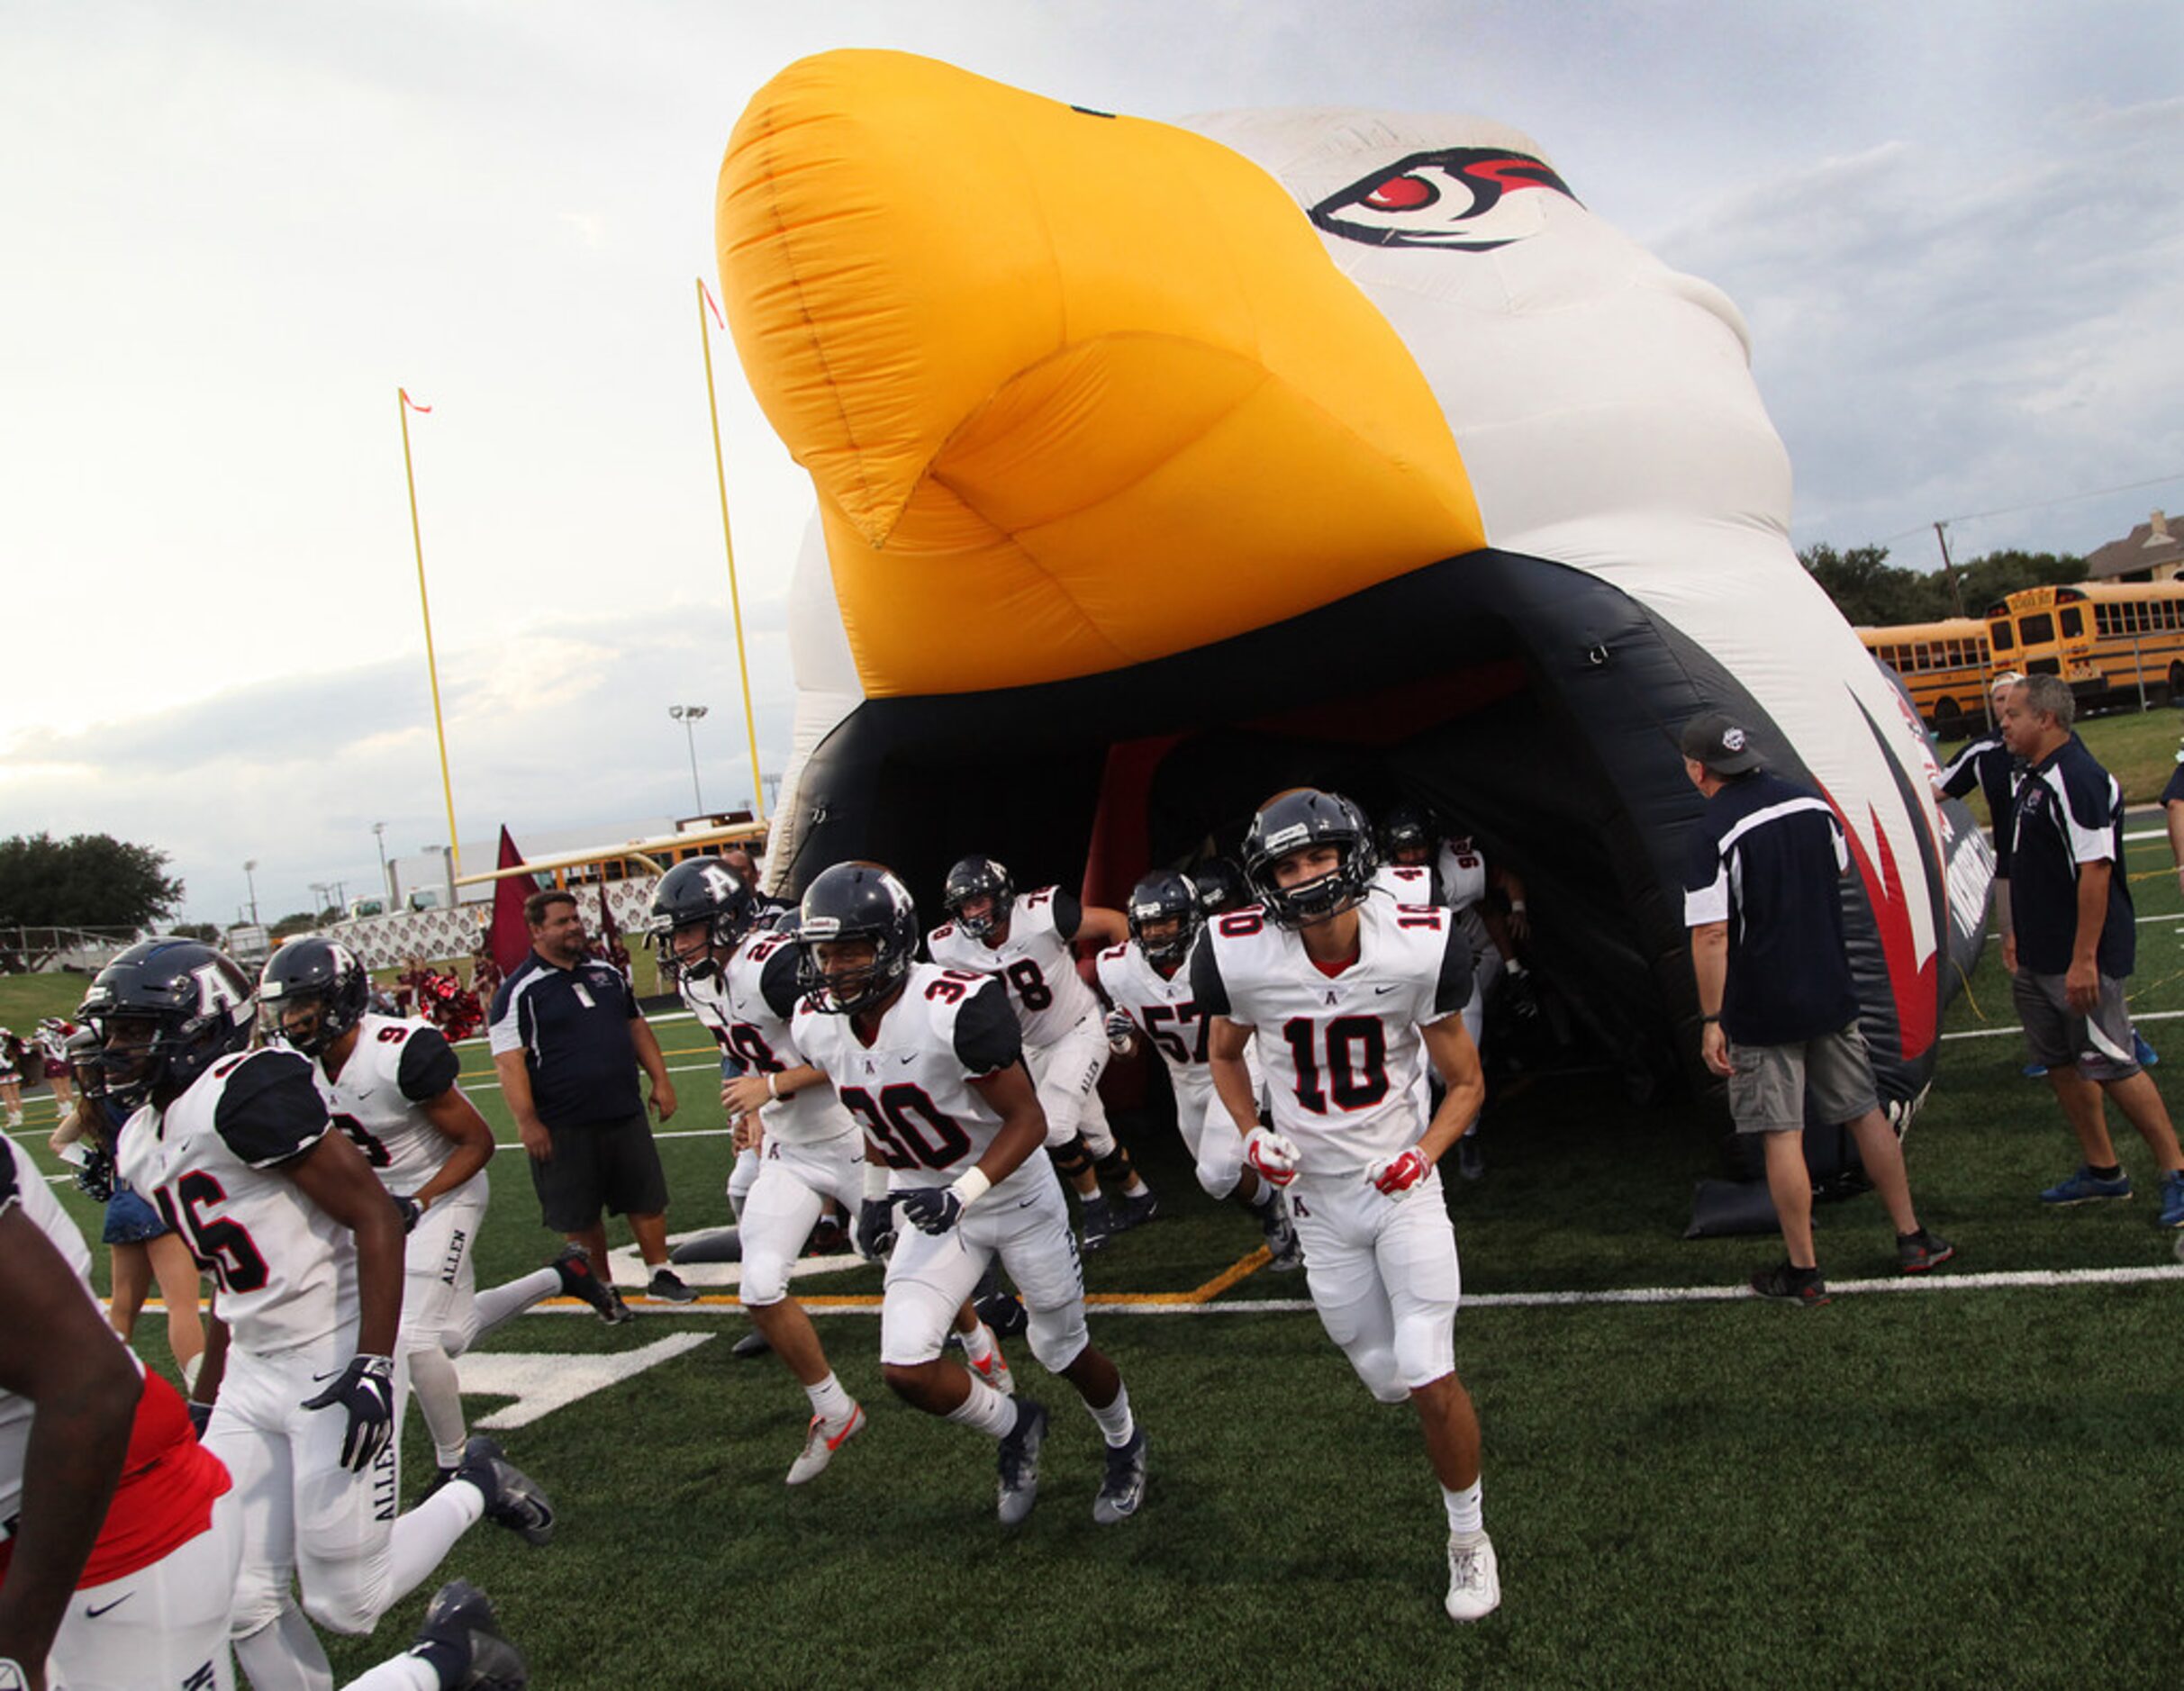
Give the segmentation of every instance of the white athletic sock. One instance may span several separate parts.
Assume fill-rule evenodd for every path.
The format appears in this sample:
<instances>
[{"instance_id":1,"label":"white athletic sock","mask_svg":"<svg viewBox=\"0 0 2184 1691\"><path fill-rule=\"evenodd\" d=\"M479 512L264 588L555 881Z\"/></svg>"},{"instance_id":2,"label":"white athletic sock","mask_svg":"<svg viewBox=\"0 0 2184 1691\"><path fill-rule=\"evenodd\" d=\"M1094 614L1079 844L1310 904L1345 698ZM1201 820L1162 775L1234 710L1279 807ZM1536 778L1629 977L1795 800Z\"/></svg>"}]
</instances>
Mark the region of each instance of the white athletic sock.
<instances>
[{"instance_id":1,"label":"white athletic sock","mask_svg":"<svg viewBox=\"0 0 2184 1691\"><path fill-rule=\"evenodd\" d=\"M964 1403L945 1416L947 1420L969 1426L997 1440L1007 1437L1015 1428L1017 1422L1017 1404L1014 1398L1004 1396L974 1376L969 1379L970 1391Z\"/></svg>"},{"instance_id":2,"label":"white athletic sock","mask_svg":"<svg viewBox=\"0 0 2184 1691\"><path fill-rule=\"evenodd\" d=\"M276 1621L233 1641L234 1653L254 1691L333 1691L333 1675L328 1658L309 1622L292 1598L285 1601Z\"/></svg>"},{"instance_id":3,"label":"white athletic sock","mask_svg":"<svg viewBox=\"0 0 2184 1691\"><path fill-rule=\"evenodd\" d=\"M445 1469L459 1463L467 1435L460 1401L459 1377L453 1362L440 1348L435 1345L411 1350L405 1358L411 1388L434 1444L436 1465Z\"/></svg>"},{"instance_id":4,"label":"white athletic sock","mask_svg":"<svg viewBox=\"0 0 2184 1691\"><path fill-rule=\"evenodd\" d=\"M983 1320L978 1322L970 1333L960 1335L966 1358L974 1364L983 1364L988 1361L995 1349L995 1338L991 1329Z\"/></svg>"},{"instance_id":5,"label":"white athletic sock","mask_svg":"<svg viewBox=\"0 0 2184 1691\"><path fill-rule=\"evenodd\" d=\"M474 1300L474 1322L470 1335L474 1340L548 1297L558 1295L562 1287L558 1271L546 1267L502 1286L476 1292Z\"/></svg>"},{"instance_id":6,"label":"white athletic sock","mask_svg":"<svg viewBox=\"0 0 2184 1691\"><path fill-rule=\"evenodd\" d=\"M841 1386L836 1375L830 1371L821 1382L805 1387L814 1414L829 1423L838 1423L847 1419L855 1408L854 1401Z\"/></svg>"},{"instance_id":7,"label":"white athletic sock","mask_svg":"<svg viewBox=\"0 0 2184 1691\"><path fill-rule=\"evenodd\" d=\"M1476 1481L1461 1491L1442 1488L1451 1533L1460 1534L1478 1533L1483 1531L1482 1491L1482 1482Z\"/></svg>"},{"instance_id":8,"label":"white athletic sock","mask_svg":"<svg viewBox=\"0 0 2184 1691\"><path fill-rule=\"evenodd\" d=\"M367 1669L361 1677L346 1683L341 1691L440 1691L445 1682L431 1663L412 1654L407 1652Z\"/></svg>"},{"instance_id":9,"label":"white athletic sock","mask_svg":"<svg viewBox=\"0 0 2184 1691\"><path fill-rule=\"evenodd\" d=\"M390 1538L388 1606L406 1596L438 1569L457 1541L484 1516L484 1495L468 1480L456 1479L444 1486L395 1520Z\"/></svg>"},{"instance_id":10,"label":"white athletic sock","mask_svg":"<svg viewBox=\"0 0 2184 1691\"><path fill-rule=\"evenodd\" d=\"M1137 1197L1146 1195L1149 1189L1141 1177L1134 1172L1123 1189L1126 1197Z\"/></svg>"},{"instance_id":11,"label":"white athletic sock","mask_svg":"<svg viewBox=\"0 0 2184 1691\"><path fill-rule=\"evenodd\" d=\"M1086 1406L1110 1448L1119 1448L1128 1443L1135 1433L1134 1420L1126 1385L1119 1384L1118 1391L1113 1400L1104 1407Z\"/></svg>"}]
</instances>

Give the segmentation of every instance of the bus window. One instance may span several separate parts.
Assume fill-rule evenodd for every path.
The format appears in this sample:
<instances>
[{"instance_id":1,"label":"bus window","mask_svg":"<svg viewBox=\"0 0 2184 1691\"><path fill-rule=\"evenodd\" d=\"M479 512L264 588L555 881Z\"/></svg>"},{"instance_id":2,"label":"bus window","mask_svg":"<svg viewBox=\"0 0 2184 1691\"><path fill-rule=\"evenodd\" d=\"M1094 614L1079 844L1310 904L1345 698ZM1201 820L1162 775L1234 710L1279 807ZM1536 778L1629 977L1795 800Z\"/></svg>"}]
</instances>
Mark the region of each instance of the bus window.
<instances>
[{"instance_id":1,"label":"bus window","mask_svg":"<svg viewBox=\"0 0 2184 1691\"><path fill-rule=\"evenodd\" d=\"M2005 619L1997 619L1989 624L1990 647L1997 653L2007 651L2014 648L2014 632L2010 622Z\"/></svg>"},{"instance_id":2,"label":"bus window","mask_svg":"<svg viewBox=\"0 0 2184 1691\"><path fill-rule=\"evenodd\" d=\"M2077 606L2062 608L2058 614L2062 636L2067 638L2080 638L2084 633L2082 613Z\"/></svg>"},{"instance_id":3,"label":"bus window","mask_svg":"<svg viewBox=\"0 0 2184 1691\"><path fill-rule=\"evenodd\" d=\"M2053 619L2050 614L2044 612L2025 615L2022 619L2021 628L2024 641L2026 645L2041 645L2052 643L2055 638Z\"/></svg>"}]
</instances>

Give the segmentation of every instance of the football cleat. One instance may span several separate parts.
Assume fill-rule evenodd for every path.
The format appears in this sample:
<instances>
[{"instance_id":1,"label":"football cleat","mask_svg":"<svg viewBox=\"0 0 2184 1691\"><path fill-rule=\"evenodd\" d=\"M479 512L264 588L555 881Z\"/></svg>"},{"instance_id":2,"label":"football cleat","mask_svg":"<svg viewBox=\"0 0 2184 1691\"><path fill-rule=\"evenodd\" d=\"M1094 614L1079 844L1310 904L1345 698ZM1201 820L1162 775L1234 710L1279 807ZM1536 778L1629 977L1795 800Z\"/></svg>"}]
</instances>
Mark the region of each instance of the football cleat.
<instances>
[{"instance_id":1,"label":"football cleat","mask_svg":"<svg viewBox=\"0 0 2184 1691\"><path fill-rule=\"evenodd\" d=\"M739 1339L731 1348L731 1357L738 1360L747 1360L771 1353L772 1347L765 1334L755 1327Z\"/></svg>"},{"instance_id":2,"label":"football cleat","mask_svg":"<svg viewBox=\"0 0 2184 1691\"><path fill-rule=\"evenodd\" d=\"M1029 1515L1036 1500L1038 1483L1038 1458L1048 1424L1047 1410L1034 1400L1018 1399L1016 1427L1000 1442L997 1458L999 1520L1002 1525L1018 1525Z\"/></svg>"},{"instance_id":3,"label":"football cleat","mask_svg":"<svg viewBox=\"0 0 2184 1691\"><path fill-rule=\"evenodd\" d=\"M1952 1260L1956 1253L1953 1244L1922 1226L1914 1234L1898 1236L1899 1266L1901 1272L1910 1274L1928 1271Z\"/></svg>"},{"instance_id":4,"label":"football cleat","mask_svg":"<svg viewBox=\"0 0 2184 1691\"><path fill-rule=\"evenodd\" d=\"M655 1300L676 1304L689 1304L697 1301L698 1294L670 1269L663 1266L656 1270L647 1285L646 1295Z\"/></svg>"},{"instance_id":5,"label":"football cleat","mask_svg":"<svg viewBox=\"0 0 2184 1691\"><path fill-rule=\"evenodd\" d=\"M431 1597L416 1636L414 1654L421 1654L455 1675L442 1681L464 1691L524 1691L530 1683L525 1659L501 1631L490 1600L482 1590L459 1578L445 1585Z\"/></svg>"},{"instance_id":6,"label":"football cleat","mask_svg":"<svg viewBox=\"0 0 2184 1691\"><path fill-rule=\"evenodd\" d=\"M1750 1279L1751 1289L1763 1298L1794 1303L1805 1307L1818 1307L1830 1302L1830 1294L1817 1267L1800 1269L1787 1261L1756 1272Z\"/></svg>"},{"instance_id":7,"label":"football cleat","mask_svg":"<svg viewBox=\"0 0 2184 1691\"><path fill-rule=\"evenodd\" d=\"M1115 1524L1135 1515L1142 1504L1146 1482L1146 1437L1140 1426L1124 1445L1107 1447L1103 1478L1092 1508L1092 1519L1099 1524Z\"/></svg>"},{"instance_id":8,"label":"football cleat","mask_svg":"<svg viewBox=\"0 0 2184 1691\"><path fill-rule=\"evenodd\" d=\"M1450 1584L1444 1605L1450 1619L1466 1623L1481 1620L1500 1605L1500 1595L1497 1558L1490 1538L1483 1533L1451 1535L1448 1544Z\"/></svg>"},{"instance_id":9,"label":"football cleat","mask_svg":"<svg viewBox=\"0 0 2184 1691\"><path fill-rule=\"evenodd\" d=\"M1014 1397L1014 1385L1012 1373L996 1342L985 1361L982 1362L969 1361L966 1354L966 1365L974 1377L1005 1397Z\"/></svg>"},{"instance_id":10,"label":"football cleat","mask_svg":"<svg viewBox=\"0 0 2184 1691\"><path fill-rule=\"evenodd\" d=\"M473 1435L467 1442L455 1478L476 1486L485 1499L485 1518L521 1534L530 1544L543 1546L552 1540L557 1514L549 1497L538 1484L504 1460L499 1444L485 1435Z\"/></svg>"},{"instance_id":11,"label":"football cleat","mask_svg":"<svg viewBox=\"0 0 2184 1691\"><path fill-rule=\"evenodd\" d=\"M562 1295L576 1298L589 1305L606 1323L614 1324L627 1316L618 1316L614 1312L620 1299L612 1288L605 1284L593 1270L588 1252L583 1246L570 1243L548 1264L560 1278Z\"/></svg>"},{"instance_id":12,"label":"football cleat","mask_svg":"<svg viewBox=\"0 0 2184 1691\"><path fill-rule=\"evenodd\" d=\"M1119 1232L1147 1224L1156 1219L1159 1214L1159 1202L1156 1195L1149 1188L1138 1194L1123 1193L1120 1201L1120 1210L1116 1218L1115 1230Z\"/></svg>"},{"instance_id":13,"label":"football cleat","mask_svg":"<svg viewBox=\"0 0 2184 1691\"><path fill-rule=\"evenodd\" d=\"M825 1470L838 1449L865 1427L866 1418L860 1406L853 1403L849 1417L831 1433L824 1417L815 1415L811 1421L803 1450L787 1472L786 1484L793 1486L805 1484Z\"/></svg>"},{"instance_id":14,"label":"football cleat","mask_svg":"<svg viewBox=\"0 0 2184 1691\"><path fill-rule=\"evenodd\" d=\"M1116 1229L1112 1211L1107 1200L1103 1198L1083 1200L1081 1209L1083 1251L1088 1253L1104 1250Z\"/></svg>"}]
</instances>

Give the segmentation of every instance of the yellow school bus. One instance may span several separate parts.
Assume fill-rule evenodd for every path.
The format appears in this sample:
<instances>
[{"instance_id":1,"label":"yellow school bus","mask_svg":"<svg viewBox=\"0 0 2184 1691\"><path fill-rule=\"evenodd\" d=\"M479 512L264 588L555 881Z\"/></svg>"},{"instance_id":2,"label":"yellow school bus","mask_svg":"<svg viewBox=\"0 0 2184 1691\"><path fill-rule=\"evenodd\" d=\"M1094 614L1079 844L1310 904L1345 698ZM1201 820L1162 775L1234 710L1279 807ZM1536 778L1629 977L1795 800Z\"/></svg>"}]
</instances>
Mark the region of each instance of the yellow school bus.
<instances>
[{"instance_id":1,"label":"yellow school bus","mask_svg":"<svg viewBox=\"0 0 2184 1691\"><path fill-rule=\"evenodd\" d=\"M1985 619L1994 668L2060 675L2084 704L2146 703L2184 697L2184 583L2087 583L2026 588L1988 608Z\"/></svg>"},{"instance_id":2,"label":"yellow school bus","mask_svg":"<svg viewBox=\"0 0 2184 1691\"><path fill-rule=\"evenodd\" d=\"M1902 680L1921 716L1944 736L1955 735L1983 722L1989 678L1997 666L1990 659L1988 623L1968 618L1918 624L1859 628L1854 631L1873 656L1891 667Z\"/></svg>"}]
</instances>

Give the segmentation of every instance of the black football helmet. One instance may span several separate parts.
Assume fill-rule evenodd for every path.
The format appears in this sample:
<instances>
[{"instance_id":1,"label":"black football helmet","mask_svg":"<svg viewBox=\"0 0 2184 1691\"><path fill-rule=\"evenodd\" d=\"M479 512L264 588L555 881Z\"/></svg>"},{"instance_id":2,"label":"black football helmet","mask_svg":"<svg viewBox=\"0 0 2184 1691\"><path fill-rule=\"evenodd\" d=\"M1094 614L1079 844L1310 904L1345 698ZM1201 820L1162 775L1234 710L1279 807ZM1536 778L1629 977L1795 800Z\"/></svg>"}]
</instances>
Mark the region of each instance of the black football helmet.
<instances>
[{"instance_id":1,"label":"black football helmet","mask_svg":"<svg viewBox=\"0 0 2184 1691\"><path fill-rule=\"evenodd\" d=\"M655 950L660 975L670 981L719 977L719 958L733 949L748 931L757 915L757 901L744 879L720 857L702 856L677 864L662 874L654 894L646 927L646 943ZM700 955L686 960L676 955L673 936L681 929L702 924L707 931L707 946Z\"/></svg>"},{"instance_id":2,"label":"black football helmet","mask_svg":"<svg viewBox=\"0 0 2184 1691\"><path fill-rule=\"evenodd\" d=\"M974 938L984 939L996 927L1009 919L1016 891L1008 870L997 862L980 856L969 856L958 861L949 871L944 883L943 904L948 918ZM963 905L981 896L989 896L993 903L988 913L974 919L964 913Z\"/></svg>"},{"instance_id":3,"label":"black football helmet","mask_svg":"<svg viewBox=\"0 0 2184 1691\"><path fill-rule=\"evenodd\" d=\"M1372 830L1364 812L1346 796L1310 788L1287 790L1266 802L1255 815L1244 842L1245 873L1250 887L1280 925L1292 929L1314 924L1354 907L1366 896L1377 862ZM1286 890L1275 880L1275 864L1292 853L1315 846L1333 846L1339 856L1335 870Z\"/></svg>"},{"instance_id":4,"label":"black football helmet","mask_svg":"<svg viewBox=\"0 0 2184 1691\"><path fill-rule=\"evenodd\" d=\"M267 1031L305 1056L318 1058L343 1035L357 1026L369 1008L372 989L368 972L353 953L339 943L317 936L299 936L284 943L267 961L260 977L258 996Z\"/></svg>"},{"instance_id":5,"label":"black football helmet","mask_svg":"<svg viewBox=\"0 0 2184 1691\"><path fill-rule=\"evenodd\" d=\"M866 861L837 864L821 873L806 890L797 913L798 986L820 1012L848 1015L879 1003L900 987L914 960L920 936L914 901L905 885L885 867ZM854 970L822 969L814 949L820 943L869 940L875 949L871 963Z\"/></svg>"},{"instance_id":6,"label":"black football helmet","mask_svg":"<svg viewBox=\"0 0 2184 1691\"><path fill-rule=\"evenodd\" d=\"M1206 918L1248 904L1252 899L1240 869L1229 858L1213 857L1193 866L1188 873L1201 917Z\"/></svg>"},{"instance_id":7,"label":"black football helmet","mask_svg":"<svg viewBox=\"0 0 2184 1691\"><path fill-rule=\"evenodd\" d=\"M1204 922L1193 884L1180 873L1163 870L1142 878L1131 891L1125 909L1129 933L1151 963L1169 969L1183 961Z\"/></svg>"},{"instance_id":8,"label":"black football helmet","mask_svg":"<svg viewBox=\"0 0 2184 1691\"><path fill-rule=\"evenodd\" d=\"M201 942L157 937L131 946L96 974L77 1015L98 1036L108 1096L131 1110L149 1101L163 1105L177 1096L222 1055L248 1049L254 1019L252 984L248 975L220 950Z\"/></svg>"},{"instance_id":9,"label":"black football helmet","mask_svg":"<svg viewBox=\"0 0 2184 1691\"><path fill-rule=\"evenodd\" d=\"M1403 863L1403 853L1423 851L1429 855L1438 841L1432 815L1424 807L1405 800L1391 807L1382 817L1379 832L1379 845L1383 862Z\"/></svg>"}]
</instances>

